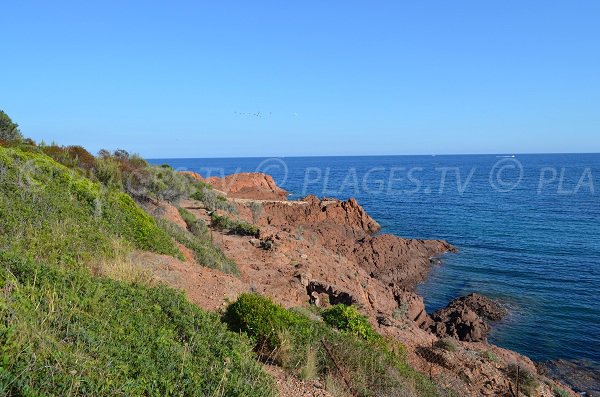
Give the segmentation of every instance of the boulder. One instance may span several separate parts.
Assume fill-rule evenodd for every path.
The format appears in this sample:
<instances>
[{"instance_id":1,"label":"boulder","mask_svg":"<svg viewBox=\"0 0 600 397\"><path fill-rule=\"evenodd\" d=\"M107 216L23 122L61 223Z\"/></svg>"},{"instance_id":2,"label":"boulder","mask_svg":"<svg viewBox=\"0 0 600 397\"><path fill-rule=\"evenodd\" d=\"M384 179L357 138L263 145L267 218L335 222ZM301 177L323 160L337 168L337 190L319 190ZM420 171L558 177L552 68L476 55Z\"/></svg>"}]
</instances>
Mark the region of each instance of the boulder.
<instances>
[{"instance_id":1,"label":"boulder","mask_svg":"<svg viewBox=\"0 0 600 397\"><path fill-rule=\"evenodd\" d=\"M430 327L431 331L440 337L452 337L462 341L473 342L484 341L491 328L486 320L497 321L506 315L507 311L501 306L487 297L477 294L471 294L466 296L454 299L446 308L436 311L432 316L433 323Z\"/></svg>"}]
</instances>

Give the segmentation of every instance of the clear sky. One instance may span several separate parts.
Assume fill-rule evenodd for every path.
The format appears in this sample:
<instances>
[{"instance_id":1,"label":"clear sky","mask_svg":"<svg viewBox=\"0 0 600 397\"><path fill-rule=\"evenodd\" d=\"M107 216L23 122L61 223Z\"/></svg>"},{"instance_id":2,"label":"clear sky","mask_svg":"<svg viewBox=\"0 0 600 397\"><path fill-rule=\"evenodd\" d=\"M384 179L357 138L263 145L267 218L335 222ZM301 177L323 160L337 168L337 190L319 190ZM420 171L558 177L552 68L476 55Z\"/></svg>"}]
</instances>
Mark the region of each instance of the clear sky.
<instances>
[{"instance_id":1,"label":"clear sky","mask_svg":"<svg viewBox=\"0 0 600 397\"><path fill-rule=\"evenodd\" d=\"M600 0L555 1L269 1L36 1L3 1L1 22L0 105L21 127L23 133L35 139L68 144L81 144L94 152L101 148L123 148L150 157L211 157L323 155L560 152L600 152Z\"/></svg>"}]
</instances>

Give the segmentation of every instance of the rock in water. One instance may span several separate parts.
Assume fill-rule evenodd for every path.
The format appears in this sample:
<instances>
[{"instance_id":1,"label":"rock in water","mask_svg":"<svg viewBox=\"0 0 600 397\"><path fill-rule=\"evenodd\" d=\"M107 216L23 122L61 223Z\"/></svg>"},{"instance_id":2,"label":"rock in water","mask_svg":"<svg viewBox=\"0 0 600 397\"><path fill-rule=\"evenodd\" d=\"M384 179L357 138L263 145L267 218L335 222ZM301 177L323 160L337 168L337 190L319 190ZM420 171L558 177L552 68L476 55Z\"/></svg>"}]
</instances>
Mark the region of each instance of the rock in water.
<instances>
[{"instance_id":1,"label":"rock in water","mask_svg":"<svg viewBox=\"0 0 600 397\"><path fill-rule=\"evenodd\" d=\"M433 323L429 329L440 337L452 337L464 341L473 342L484 341L491 328L486 320L493 321L497 321L504 317L507 313L506 309L487 297L473 293L466 296L454 299L446 308L437 311L432 315Z\"/></svg>"}]
</instances>

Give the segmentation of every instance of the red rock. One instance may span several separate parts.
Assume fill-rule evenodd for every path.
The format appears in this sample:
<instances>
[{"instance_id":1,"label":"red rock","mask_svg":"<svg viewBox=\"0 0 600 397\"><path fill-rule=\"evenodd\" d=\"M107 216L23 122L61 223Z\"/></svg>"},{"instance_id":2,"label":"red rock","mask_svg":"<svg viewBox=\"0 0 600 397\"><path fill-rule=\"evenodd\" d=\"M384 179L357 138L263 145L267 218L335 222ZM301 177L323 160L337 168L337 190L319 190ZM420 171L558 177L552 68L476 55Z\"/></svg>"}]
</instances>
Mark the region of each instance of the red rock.
<instances>
[{"instance_id":1,"label":"red rock","mask_svg":"<svg viewBox=\"0 0 600 397\"><path fill-rule=\"evenodd\" d=\"M239 173L226 176L222 178L218 177L211 177L207 179L207 183L211 184L214 188L227 194L228 197L235 198L262 200L287 200L288 192L278 186L270 175L259 173Z\"/></svg>"}]
</instances>

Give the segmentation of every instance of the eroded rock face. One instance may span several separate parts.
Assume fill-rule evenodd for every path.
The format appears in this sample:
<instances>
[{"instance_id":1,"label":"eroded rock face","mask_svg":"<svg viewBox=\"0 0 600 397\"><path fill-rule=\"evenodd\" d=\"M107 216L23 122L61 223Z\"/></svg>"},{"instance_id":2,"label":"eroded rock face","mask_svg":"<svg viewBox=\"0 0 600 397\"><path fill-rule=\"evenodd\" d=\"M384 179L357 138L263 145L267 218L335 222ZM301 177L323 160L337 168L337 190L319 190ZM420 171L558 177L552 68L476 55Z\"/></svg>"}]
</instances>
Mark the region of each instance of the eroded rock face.
<instances>
[{"instance_id":1,"label":"eroded rock face","mask_svg":"<svg viewBox=\"0 0 600 397\"><path fill-rule=\"evenodd\" d=\"M445 241L435 240L425 240L407 239L388 234L369 236L358 241L353 248L353 254L360 265L375 278L393 287L412 288L418 283L424 280L430 270L430 259L435 256L447 252L453 252L457 250Z\"/></svg>"},{"instance_id":2,"label":"eroded rock face","mask_svg":"<svg viewBox=\"0 0 600 397\"><path fill-rule=\"evenodd\" d=\"M262 200L287 200L288 192L278 186L270 175L259 173L238 173L222 177L211 177L206 179L207 183L211 184L214 188L227 194L228 197L235 198Z\"/></svg>"},{"instance_id":3,"label":"eroded rock face","mask_svg":"<svg viewBox=\"0 0 600 397\"><path fill-rule=\"evenodd\" d=\"M487 320L495 321L499 320L507 314L506 309L487 297L477 294L469 294L469 295L455 299L445 308L437 311L432 315L433 323L429 329L440 337L452 337L462 341L473 342L484 341L490 330Z\"/></svg>"}]
</instances>

